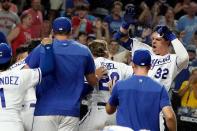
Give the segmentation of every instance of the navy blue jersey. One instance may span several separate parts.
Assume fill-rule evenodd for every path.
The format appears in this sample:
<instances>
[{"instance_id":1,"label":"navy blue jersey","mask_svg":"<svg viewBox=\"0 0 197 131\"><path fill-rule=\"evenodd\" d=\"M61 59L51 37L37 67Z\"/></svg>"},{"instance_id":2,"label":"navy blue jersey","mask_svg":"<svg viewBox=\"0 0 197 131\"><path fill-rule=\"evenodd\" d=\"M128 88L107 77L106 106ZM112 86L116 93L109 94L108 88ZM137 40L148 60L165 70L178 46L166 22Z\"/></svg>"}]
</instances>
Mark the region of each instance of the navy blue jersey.
<instances>
[{"instance_id":1,"label":"navy blue jersey","mask_svg":"<svg viewBox=\"0 0 197 131\"><path fill-rule=\"evenodd\" d=\"M113 106L118 106L117 114L116 118L117 122L117 125L128 127L129 127L135 130L143 129L147 129L153 131L159 131L159 114L163 107L171 105L170 104L169 97L167 92L165 88L155 81L148 77L144 76L138 76L134 75L128 79L121 81L117 82L113 89L111 97L109 100L109 104Z\"/></svg>"},{"instance_id":2,"label":"navy blue jersey","mask_svg":"<svg viewBox=\"0 0 197 131\"><path fill-rule=\"evenodd\" d=\"M55 70L52 74L47 76L43 78L41 84L36 88L37 101L35 111L35 116L44 115L62 115L75 116L79 116L80 98L83 89L84 81L84 75L86 75L95 72L95 68L94 61L90 52L88 48L85 46L72 40L68 40L60 41L55 39L53 43L53 47L55 60ZM27 64L32 68L37 67L41 57L44 51L39 45L28 57L26 60ZM40 54L41 51L41 56Z\"/></svg>"}]
</instances>

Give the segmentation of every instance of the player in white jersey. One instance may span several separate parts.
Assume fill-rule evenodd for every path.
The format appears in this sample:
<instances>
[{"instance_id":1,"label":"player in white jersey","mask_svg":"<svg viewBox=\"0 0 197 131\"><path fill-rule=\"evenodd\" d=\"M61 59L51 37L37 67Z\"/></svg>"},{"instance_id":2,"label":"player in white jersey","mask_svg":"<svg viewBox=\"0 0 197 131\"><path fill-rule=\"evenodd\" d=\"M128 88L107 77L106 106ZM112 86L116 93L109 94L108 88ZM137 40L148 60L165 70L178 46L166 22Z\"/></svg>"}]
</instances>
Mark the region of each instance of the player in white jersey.
<instances>
[{"instance_id":1,"label":"player in white jersey","mask_svg":"<svg viewBox=\"0 0 197 131\"><path fill-rule=\"evenodd\" d=\"M94 57L96 68L102 67L106 68L108 72L104 77L100 79L99 84L93 91L91 94L90 100L91 106L90 104L90 109L86 116L81 120L79 130L82 131L94 131L103 129L104 126L111 124L115 124L115 115L111 116L106 113L105 108L105 104L107 103L110 96L110 91L108 83L112 80L116 81L119 80L124 79L132 75L132 67L127 65L123 63L115 62L111 60L107 59L108 55L107 43L103 40L93 40L89 45L89 47Z\"/></svg>"},{"instance_id":2,"label":"player in white jersey","mask_svg":"<svg viewBox=\"0 0 197 131\"><path fill-rule=\"evenodd\" d=\"M152 56L152 63L151 68L148 75L157 81L165 85L168 91L169 91L172 82L176 76L182 69L187 68L189 61L189 57L187 51L183 45L176 37L168 28L167 26L162 25L158 25L153 31L152 36L151 34L152 43L152 47L146 44L141 42L134 38L128 38L123 40L120 44L127 49L134 53L135 50L142 49L146 49L150 51ZM132 6L128 6L125 13L124 18L126 22L122 24L121 28L120 26L120 31L118 32L114 35L114 39L120 40L120 39L128 33L127 30L132 22L133 12ZM176 53L172 54L170 52L171 47L170 49L171 44L173 48L175 52Z\"/></svg>"},{"instance_id":3,"label":"player in white jersey","mask_svg":"<svg viewBox=\"0 0 197 131\"><path fill-rule=\"evenodd\" d=\"M1 43L0 46L0 117L0 130L3 131L24 131L22 121L20 115L20 111L22 106L22 102L27 90L32 87L39 83L41 80L41 76L45 75L53 70L53 61L51 44L49 47L48 45L44 47L48 53L49 54L45 55L49 60L50 62L50 66L49 62L42 59L41 63L41 67L36 69L25 69L18 71L20 70L7 70L9 67L12 55L11 51L12 52L10 47L5 43ZM50 67L48 67L49 64ZM42 70L42 75L41 73Z\"/></svg>"},{"instance_id":4,"label":"player in white jersey","mask_svg":"<svg viewBox=\"0 0 197 131\"><path fill-rule=\"evenodd\" d=\"M34 113L36 100L35 87L30 87L25 94L22 106L22 109L20 114L21 114L22 121L23 121L24 130L26 131L30 131L32 130L32 126ZM30 51L29 46L33 46L31 45L27 46L29 47L19 47L16 51L16 62L9 68L12 70L20 70L24 68L26 64L24 59L26 58L29 53L32 49ZM35 44L34 46L38 45L33 42L29 44Z\"/></svg>"},{"instance_id":5,"label":"player in white jersey","mask_svg":"<svg viewBox=\"0 0 197 131\"><path fill-rule=\"evenodd\" d=\"M135 50L140 49L146 49L150 51L152 60L151 68L149 71L148 75L165 86L168 92L172 83L172 82L177 75L182 69L187 68L189 61L189 57L187 52L183 45L176 37L168 28L167 26L159 25L154 30L151 36L152 42L152 47L146 44L141 42L134 38L132 38L124 39L121 43L122 46L134 53ZM114 39L120 40L118 39L120 39L127 34L127 30L132 22L133 20L133 15L134 11L132 6L128 6L126 10L126 12L124 16L125 22L120 28L120 31L118 32L114 35ZM173 54L170 53L170 46L171 44L174 50L176 52ZM161 127L161 130L163 130L163 127Z\"/></svg>"}]
</instances>

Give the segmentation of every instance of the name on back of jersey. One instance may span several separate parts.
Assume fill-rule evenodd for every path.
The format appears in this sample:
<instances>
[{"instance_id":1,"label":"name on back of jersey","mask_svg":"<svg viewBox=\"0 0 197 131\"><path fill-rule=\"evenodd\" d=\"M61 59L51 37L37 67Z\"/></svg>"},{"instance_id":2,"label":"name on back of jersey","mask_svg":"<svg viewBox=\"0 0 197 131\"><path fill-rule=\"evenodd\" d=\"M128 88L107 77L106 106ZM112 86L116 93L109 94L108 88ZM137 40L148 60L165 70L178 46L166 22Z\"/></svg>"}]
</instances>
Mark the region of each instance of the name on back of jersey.
<instances>
[{"instance_id":1,"label":"name on back of jersey","mask_svg":"<svg viewBox=\"0 0 197 131\"><path fill-rule=\"evenodd\" d=\"M101 62L101 66L105 67L107 70L116 69L117 69L114 65L113 63L109 63Z\"/></svg>"},{"instance_id":2,"label":"name on back of jersey","mask_svg":"<svg viewBox=\"0 0 197 131\"><path fill-rule=\"evenodd\" d=\"M7 84L12 85L19 85L19 77L17 76L2 76L4 77L0 77L0 85L9 85Z\"/></svg>"},{"instance_id":3,"label":"name on back of jersey","mask_svg":"<svg viewBox=\"0 0 197 131\"><path fill-rule=\"evenodd\" d=\"M170 55L167 55L166 57L159 59L152 59L151 63L151 67L152 69L156 66L158 66L166 64L171 62Z\"/></svg>"}]
</instances>

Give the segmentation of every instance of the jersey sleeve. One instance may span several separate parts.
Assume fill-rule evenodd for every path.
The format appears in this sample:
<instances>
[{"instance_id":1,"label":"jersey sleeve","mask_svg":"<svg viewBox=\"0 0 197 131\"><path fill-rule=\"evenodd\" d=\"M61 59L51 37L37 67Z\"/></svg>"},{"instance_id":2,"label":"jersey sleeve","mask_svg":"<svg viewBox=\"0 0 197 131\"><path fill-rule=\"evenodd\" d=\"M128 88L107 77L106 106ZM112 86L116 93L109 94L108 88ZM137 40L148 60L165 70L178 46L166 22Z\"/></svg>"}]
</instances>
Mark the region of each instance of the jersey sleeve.
<instances>
[{"instance_id":1,"label":"jersey sleeve","mask_svg":"<svg viewBox=\"0 0 197 131\"><path fill-rule=\"evenodd\" d=\"M163 107L164 108L166 106L170 106L171 105L170 101L167 90L166 90L164 86L163 86L161 91L161 95L160 106L161 111Z\"/></svg>"},{"instance_id":2,"label":"jersey sleeve","mask_svg":"<svg viewBox=\"0 0 197 131\"><path fill-rule=\"evenodd\" d=\"M23 86L27 89L34 87L41 82L41 75L42 77L40 69L38 68L35 69L25 69L21 70L22 83L20 83L24 85Z\"/></svg>"},{"instance_id":3,"label":"jersey sleeve","mask_svg":"<svg viewBox=\"0 0 197 131\"><path fill-rule=\"evenodd\" d=\"M108 103L112 106L118 106L119 105L118 96L118 87L119 83L118 85L119 82L117 82L113 88L112 91L111 97L109 99Z\"/></svg>"},{"instance_id":4,"label":"jersey sleeve","mask_svg":"<svg viewBox=\"0 0 197 131\"><path fill-rule=\"evenodd\" d=\"M176 39L171 42L176 54L176 62L178 69L183 70L181 69L187 68L187 67L189 63L189 56L186 49L185 48L181 42L177 39Z\"/></svg>"},{"instance_id":5,"label":"jersey sleeve","mask_svg":"<svg viewBox=\"0 0 197 131\"><path fill-rule=\"evenodd\" d=\"M27 65L31 68L35 68L39 67L40 59L40 51L41 49L39 45L38 47L37 47L26 57L25 61Z\"/></svg>"}]
</instances>

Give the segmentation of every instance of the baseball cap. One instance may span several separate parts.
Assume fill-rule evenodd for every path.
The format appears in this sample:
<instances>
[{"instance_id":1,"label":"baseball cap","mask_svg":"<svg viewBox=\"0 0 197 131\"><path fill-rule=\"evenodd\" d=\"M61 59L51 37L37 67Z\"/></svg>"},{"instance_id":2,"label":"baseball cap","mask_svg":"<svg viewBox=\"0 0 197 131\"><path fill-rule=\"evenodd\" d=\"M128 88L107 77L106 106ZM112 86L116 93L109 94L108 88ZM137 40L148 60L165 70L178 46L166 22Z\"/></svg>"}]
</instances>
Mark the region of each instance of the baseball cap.
<instances>
[{"instance_id":1,"label":"baseball cap","mask_svg":"<svg viewBox=\"0 0 197 131\"><path fill-rule=\"evenodd\" d=\"M10 47L7 43L0 43L0 64L2 64L6 63L11 59L12 55L12 51Z\"/></svg>"},{"instance_id":2,"label":"baseball cap","mask_svg":"<svg viewBox=\"0 0 197 131\"><path fill-rule=\"evenodd\" d=\"M70 19L66 17L59 17L57 18L53 21L52 26L53 31L61 31L70 32L71 30L72 25Z\"/></svg>"},{"instance_id":3,"label":"baseball cap","mask_svg":"<svg viewBox=\"0 0 197 131\"><path fill-rule=\"evenodd\" d=\"M151 64L151 56L149 51L147 50L137 50L134 52L133 59L133 63L140 66L150 66Z\"/></svg>"}]
</instances>

